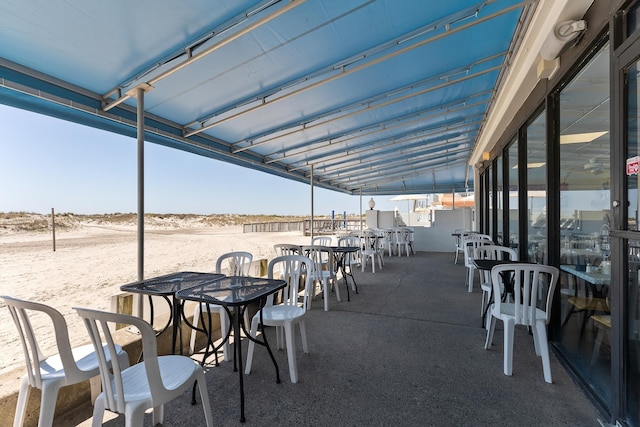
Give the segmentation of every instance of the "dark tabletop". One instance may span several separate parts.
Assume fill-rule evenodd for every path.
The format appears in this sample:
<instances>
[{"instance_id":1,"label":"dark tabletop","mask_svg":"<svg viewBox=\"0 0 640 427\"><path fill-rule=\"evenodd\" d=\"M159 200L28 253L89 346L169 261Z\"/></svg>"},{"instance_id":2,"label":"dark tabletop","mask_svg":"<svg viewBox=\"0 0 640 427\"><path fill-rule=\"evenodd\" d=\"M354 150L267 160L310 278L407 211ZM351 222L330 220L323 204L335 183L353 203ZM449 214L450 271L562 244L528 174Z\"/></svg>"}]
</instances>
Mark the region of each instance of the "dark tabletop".
<instances>
[{"instance_id":1,"label":"dark tabletop","mask_svg":"<svg viewBox=\"0 0 640 427\"><path fill-rule=\"evenodd\" d=\"M137 293L149 295L170 296L183 289L207 283L225 277L223 274L190 272L179 272L143 280L120 286L121 291Z\"/></svg>"},{"instance_id":2,"label":"dark tabletop","mask_svg":"<svg viewBox=\"0 0 640 427\"><path fill-rule=\"evenodd\" d=\"M176 293L176 298L226 306L242 306L258 300L263 297L276 292L286 286L286 282L282 280L234 276L230 276L213 281L209 281L196 286L181 290Z\"/></svg>"},{"instance_id":3,"label":"dark tabletop","mask_svg":"<svg viewBox=\"0 0 640 427\"><path fill-rule=\"evenodd\" d=\"M474 259L473 261L476 266L479 270L491 270L494 266L499 265L506 264L521 263L521 261L505 260L478 259Z\"/></svg>"}]
</instances>

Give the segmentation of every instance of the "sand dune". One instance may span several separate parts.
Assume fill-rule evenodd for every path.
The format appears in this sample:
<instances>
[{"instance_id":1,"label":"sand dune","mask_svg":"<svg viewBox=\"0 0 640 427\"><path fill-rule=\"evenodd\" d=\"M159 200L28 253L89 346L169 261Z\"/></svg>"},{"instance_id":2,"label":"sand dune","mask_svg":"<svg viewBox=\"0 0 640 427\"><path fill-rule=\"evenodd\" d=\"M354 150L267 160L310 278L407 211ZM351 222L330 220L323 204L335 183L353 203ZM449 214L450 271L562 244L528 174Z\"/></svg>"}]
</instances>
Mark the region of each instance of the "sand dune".
<instances>
[{"instance_id":1,"label":"sand dune","mask_svg":"<svg viewBox=\"0 0 640 427\"><path fill-rule=\"evenodd\" d=\"M87 341L87 334L72 307L78 306L108 309L110 297L119 291L119 286L137 280L137 241L135 224L130 221L117 222L74 219L75 225L57 227L55 253L50 232L17 230L0 221L0 266L0 295L8 295L46 303L61 311L67 320L73 345ZM299 232L243 234L241 225L204 224L191 218L174 216L145 226L145 278L177 271L213 271L217 257L223 253L236 250L250 251L255 259L273 257L273 243L306 243L310 239ZM0 303L0 340L3 350L0 354L0 374L24 364L22 352L16 331L7 309ZM48 337L42 342L43 352L50 353L55 347L54 337ZM33 326L41 331L47 325L40 320Z\"/></svg>"}]
</instances>

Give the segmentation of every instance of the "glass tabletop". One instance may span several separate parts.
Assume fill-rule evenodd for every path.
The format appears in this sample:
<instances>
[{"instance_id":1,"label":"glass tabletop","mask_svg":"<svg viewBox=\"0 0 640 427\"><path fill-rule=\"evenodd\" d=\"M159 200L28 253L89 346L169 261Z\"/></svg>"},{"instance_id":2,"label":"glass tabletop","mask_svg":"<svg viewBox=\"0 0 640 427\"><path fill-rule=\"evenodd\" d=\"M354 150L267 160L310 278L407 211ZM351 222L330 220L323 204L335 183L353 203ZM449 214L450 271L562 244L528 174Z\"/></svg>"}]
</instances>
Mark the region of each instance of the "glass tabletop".
<instances>
[{"instance_id":1,"label":"glass tabletop","mask_svg":"<svg viewBox=\"0 0 640 427\"><path fill-rule=\"evenodd\" d=\"M166 275L147 279L120 286L121 291L145 294L150 295L160 295L170 296L183 289L211 282L226 277L224 274L191 272L177 272Z\"/></svg>"},{"instance_id":2,"label":"glass tabletop","mask_svg":"<svg viewBox=\"0 0 640 427\"><path fill-rule=\"evenodd\" d=\"M258 300L263 297L276 292L286 286L286 282L282 280L235 276L229 276L213 281L206 282L196 286L181 290L176 293L176 297L182 299L226 306L238 306L245 305Z\"/></svg>"}]
</instances>

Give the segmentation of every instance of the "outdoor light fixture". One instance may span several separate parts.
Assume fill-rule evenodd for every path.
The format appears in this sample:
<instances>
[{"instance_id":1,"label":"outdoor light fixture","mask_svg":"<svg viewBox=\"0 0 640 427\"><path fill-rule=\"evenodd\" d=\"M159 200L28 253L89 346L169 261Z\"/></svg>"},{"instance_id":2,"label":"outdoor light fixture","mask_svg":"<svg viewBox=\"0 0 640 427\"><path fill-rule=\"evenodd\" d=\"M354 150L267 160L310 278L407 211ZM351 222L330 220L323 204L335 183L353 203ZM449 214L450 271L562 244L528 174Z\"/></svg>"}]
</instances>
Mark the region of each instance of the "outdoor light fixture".
<instances>
[{"instance_id":1,"label":"outdoor light fixture","mask_svg":"<svg viewBox=\"0 0 640 427\"><path fill-rule=\"evenodd\" d=\"M482 154L482 160L485 161L490 160L490 152L484 151Z\"/></svg>"},{"instance_id":2,"label":"outdoor light fixture","mask_svg":"<svg viewBox=\"0 0 640 427\"><path fill-rule=\"evenodd\" d=\"M373 210L375 206L375 202L372 196L368 203L369 206L371 210Z\"/></svg>"}]
</instances>

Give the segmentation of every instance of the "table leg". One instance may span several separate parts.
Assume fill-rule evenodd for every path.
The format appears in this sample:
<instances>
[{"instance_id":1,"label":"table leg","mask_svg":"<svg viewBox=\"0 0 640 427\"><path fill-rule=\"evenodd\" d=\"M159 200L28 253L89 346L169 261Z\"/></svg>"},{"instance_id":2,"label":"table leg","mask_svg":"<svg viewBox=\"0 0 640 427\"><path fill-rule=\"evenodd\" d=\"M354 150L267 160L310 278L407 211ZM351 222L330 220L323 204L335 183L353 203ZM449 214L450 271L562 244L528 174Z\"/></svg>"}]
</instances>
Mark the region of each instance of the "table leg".
<instances>
[{"instance_id":1,"label":"table leg","mask_svg":"<svg viewBox=\"0 0 640 427\"><path fill-rule=\"evenodd\" d=\"M233 323L234 333L234 351L235 355L234 360L234 369L238 370L239 374L240 397L241 401L241 413L240 422L245 422L244 403L244 394L243 373L244 369L238 369L235 365L235 361L236 359L241 367L242 365L242 355L240 341L240 324L242 316L242 312L238 309L234 310L235 314L235 318Z\"/></svg>"}]
</instances>

